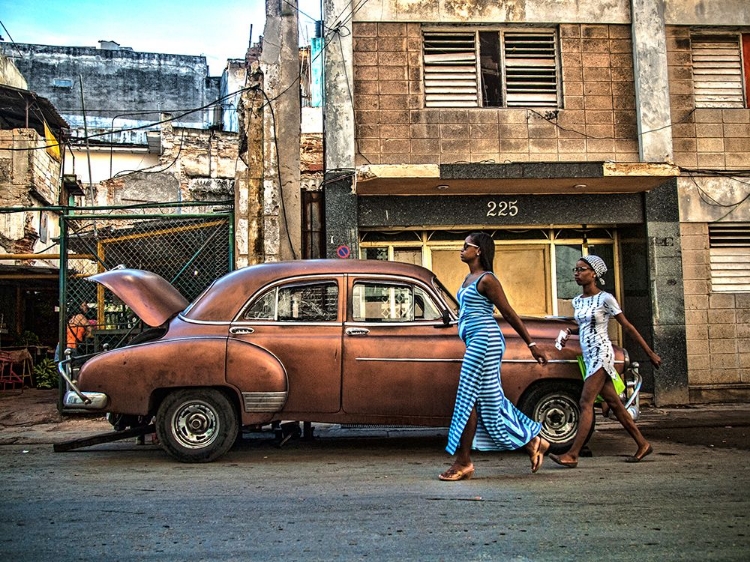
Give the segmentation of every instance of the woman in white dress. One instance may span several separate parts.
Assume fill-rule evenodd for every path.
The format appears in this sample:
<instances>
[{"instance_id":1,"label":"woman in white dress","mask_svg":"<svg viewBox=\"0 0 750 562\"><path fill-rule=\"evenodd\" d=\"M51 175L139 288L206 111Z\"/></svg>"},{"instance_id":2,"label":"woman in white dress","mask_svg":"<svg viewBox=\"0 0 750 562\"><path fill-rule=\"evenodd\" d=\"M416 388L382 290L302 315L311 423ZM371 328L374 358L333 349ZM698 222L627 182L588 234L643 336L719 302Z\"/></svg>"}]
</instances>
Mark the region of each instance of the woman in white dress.
<instances>
[{"instance_id":1,"label":"woman in white dress","mask_svg":"<svg viewBox=\"0 0 750 562\"><path fill-rule=\"evenodd\" d=\"M634 456L626 458L626 462L639 462L652 452L652 447L640 432L631 416L622 403L614 387L613 380L617 375L614 365L614 352L608 334L608 324L611 317L620 323L624 331L643 348L652 364L658 369L662 359L654 352L624 315L615 297L597 287L597 281L604 285L602 277L607 270L606 264L599 256L590 255L579 258L574 271L574 277L577 284L582 287L582 294L573 299L574 314L579 328L568 332L579 334L586 372L580 403L581 416L578 430L571 449L563 455L549 455L550 459L562 466L569 468L577 468L579 455L592 426L594 413L594 405L597 395L601 395L618 420L635 441L638 447Z\"/></svg>"}]
</instances>

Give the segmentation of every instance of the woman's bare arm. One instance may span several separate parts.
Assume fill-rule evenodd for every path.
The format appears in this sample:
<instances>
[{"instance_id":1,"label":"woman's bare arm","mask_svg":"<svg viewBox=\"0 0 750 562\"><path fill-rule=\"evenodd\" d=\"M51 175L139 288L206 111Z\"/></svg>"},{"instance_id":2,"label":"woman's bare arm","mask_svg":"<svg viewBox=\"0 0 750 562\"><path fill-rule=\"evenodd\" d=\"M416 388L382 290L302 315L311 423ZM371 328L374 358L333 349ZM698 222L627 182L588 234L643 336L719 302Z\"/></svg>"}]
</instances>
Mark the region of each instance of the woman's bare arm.
<instances>
[{"instance_id":1,"label":"woman's bare arm","mask_svg":"<svg viewBox=\"0 0 750 562\"><path fill-rule=\"evenodd\" d=\"M527 345L533 342L525 325L519 316L509 303L501 284L497 278L493 275L484 275L480 280L477 287L478 291L489 299L495 306L503 317L524 341ZM530 348L532 354L541 364L547 364L547 358L543 351L539 349L537 345L532 345Z\"/></svg>"}]
</instances>

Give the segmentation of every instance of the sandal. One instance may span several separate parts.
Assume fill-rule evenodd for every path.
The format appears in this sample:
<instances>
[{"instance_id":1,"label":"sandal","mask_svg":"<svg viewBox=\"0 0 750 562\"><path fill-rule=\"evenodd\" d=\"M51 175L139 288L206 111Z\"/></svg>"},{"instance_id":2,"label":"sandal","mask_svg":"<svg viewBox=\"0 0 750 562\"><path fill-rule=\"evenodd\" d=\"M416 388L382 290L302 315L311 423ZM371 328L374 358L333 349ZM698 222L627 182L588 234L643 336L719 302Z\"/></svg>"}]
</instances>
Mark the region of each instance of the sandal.
<instances>
[{"instance_id":1,"label":"sandal","mask_svg":"<svg viewBox=\"0 0 750 562\"><path fill-rule=\"evenodd\" d=\"M568 468L577 468L578 465L578 461L563 461L559 456L554 454L550 454L549 457L552 461L561 466Z\"/></svg>"},{"instance_id":2,"label":"sandal","mask_svg":"<svg viewBox=\"0 0 750 562\"><path fill-rule=\"evenodd\" d=\"M654 451L651 445L647 445L649 446L643 451L639 451L636 455L626 458L624 462L631 463L637 463L641 461L645 457L649 455Z\"/></svg>"},{"instance_id":3,"label":"sandal","mask_svg":"<svg viewBox=\"0 0 750 562\"><path fill-rule=\"evenodd\" d=\"M473 465L472 466L463 468L457 468L453 466L438 476L441 481L458 481L466 479L466 480L471 479L474 473L475 469Z\"/></svg>"}]
</instances>

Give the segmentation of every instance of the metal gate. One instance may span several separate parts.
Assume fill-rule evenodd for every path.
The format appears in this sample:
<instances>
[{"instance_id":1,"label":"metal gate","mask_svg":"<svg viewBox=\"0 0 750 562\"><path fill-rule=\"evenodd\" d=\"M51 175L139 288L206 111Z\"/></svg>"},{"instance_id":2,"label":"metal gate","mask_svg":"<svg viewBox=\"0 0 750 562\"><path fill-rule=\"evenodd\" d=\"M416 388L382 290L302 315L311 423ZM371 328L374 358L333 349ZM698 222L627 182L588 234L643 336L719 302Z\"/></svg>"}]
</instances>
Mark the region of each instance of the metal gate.
<instances>
[{"instance_id":1,"label":"metal gate","mask_svg":"<svg viewBox=\"0 0 750 562\"><path fill-rule=\"evenodd\" d=\"M217 278L232 270L234 261L234 219L232 202L186 202L170 204L151 204L111 207L90 207L83 209L68 209L60 216L60 349L72 346L78 355L87 355L108 348L124 346L145 328L139 320L115 295L101 285L86 280L93 274L120 267L149 270L165 278L189 301L193 300Z\"/></svg>"}]
</instances>

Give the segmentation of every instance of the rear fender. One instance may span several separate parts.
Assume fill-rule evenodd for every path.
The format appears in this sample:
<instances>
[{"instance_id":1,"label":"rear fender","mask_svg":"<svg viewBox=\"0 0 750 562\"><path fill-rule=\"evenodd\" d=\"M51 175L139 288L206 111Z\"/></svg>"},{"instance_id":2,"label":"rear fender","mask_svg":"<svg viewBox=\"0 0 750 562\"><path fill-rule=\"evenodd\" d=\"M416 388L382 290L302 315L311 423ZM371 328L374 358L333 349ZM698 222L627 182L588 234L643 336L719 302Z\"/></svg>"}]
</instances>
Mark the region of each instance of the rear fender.
<instances>
[{"instance_id":1,"label":"rear fender","mask_svg":"<svg viewBox=\"0 0 750 562\"><path fill-rule=\"evenodd\" d=\"M78 387L85 392L102 392L109 397L108 411L122 414L146 415L152 412L152 395L156 389L165 389L181 387L219 387L226 386L225 368L226 338L208 337L199 338L162 340L131 347L120 348L97 355L82 365L78 378Z\"/></svg>"},{"instance_id":2,"label":"rear fender","mask_svg":"<svg viewBox=\"0 0 750 562\"><path fill-rule=\"evenodd\" d=\"M243 425L271 422L274 414L282 411L288 396L288 380L286 370L277 357L267 350L247 341L229 338L227 346L227 382L240 390L242 401L241 413Z\"/></svg>"}]
</instances>

